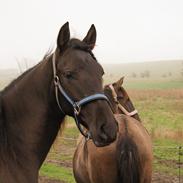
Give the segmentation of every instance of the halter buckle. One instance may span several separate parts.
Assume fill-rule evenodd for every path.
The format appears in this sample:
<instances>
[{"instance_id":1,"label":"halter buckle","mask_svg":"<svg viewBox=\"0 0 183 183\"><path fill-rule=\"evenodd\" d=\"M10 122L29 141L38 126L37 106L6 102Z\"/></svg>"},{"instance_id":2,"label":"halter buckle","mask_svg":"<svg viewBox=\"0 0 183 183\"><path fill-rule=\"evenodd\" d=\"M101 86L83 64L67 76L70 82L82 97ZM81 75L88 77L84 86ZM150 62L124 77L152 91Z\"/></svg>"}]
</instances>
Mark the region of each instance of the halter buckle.
<instances>
[{"instance_id":1,"label":"halter buckle","mask_svg":"<svg viewBox=\"0 0 183 183\"><path fill-rule=\"evenodd\" d=\"M91 135L90 132L87 132L85 138L86 141L89 141L91 139Z\"/></svg>"}]
</instances>

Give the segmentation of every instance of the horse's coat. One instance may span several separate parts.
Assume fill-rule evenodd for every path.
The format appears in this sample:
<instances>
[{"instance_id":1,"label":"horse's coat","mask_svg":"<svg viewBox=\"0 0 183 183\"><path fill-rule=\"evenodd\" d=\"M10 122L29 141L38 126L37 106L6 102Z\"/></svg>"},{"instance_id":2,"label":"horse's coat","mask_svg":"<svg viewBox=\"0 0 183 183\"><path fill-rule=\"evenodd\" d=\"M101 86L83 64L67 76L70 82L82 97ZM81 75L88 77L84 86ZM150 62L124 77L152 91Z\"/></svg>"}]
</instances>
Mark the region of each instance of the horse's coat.
<instances>
[{"instance_id":1,"label":"horse's coat","mask_svg":"<svg viewBox=\"0 0 183 183\"><path fill-rule=\"evenodd\" d=\"M141 122L135 119L140 119L137 113L134 117L129 117L122 114L115 115L119 125L119 132L116 140L108 146L100 148L96 147L90 140L88 141L81 137L73 158L73 168L75 179L77 183L142 183L151 183L152 165L152 151L151 140L149 135L147 131L143 126ZM118 95L119 102L130 112L134 110L133 105L126 92L123 87L121 88L122 81L120 80L113 85ZM112 105L115 112L119 112L111 92L109 86L104 87L104 92L108 97Z\"/></svg>"}]
</instances>

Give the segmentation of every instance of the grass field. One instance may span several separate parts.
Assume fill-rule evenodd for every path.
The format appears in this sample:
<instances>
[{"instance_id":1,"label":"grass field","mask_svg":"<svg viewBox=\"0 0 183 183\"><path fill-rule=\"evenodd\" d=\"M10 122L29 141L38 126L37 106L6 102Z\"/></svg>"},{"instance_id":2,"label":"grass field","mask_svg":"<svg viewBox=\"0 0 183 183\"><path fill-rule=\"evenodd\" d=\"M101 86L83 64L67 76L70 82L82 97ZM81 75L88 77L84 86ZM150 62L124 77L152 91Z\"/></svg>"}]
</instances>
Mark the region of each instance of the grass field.
<instances>
[{"instance_id":1,"label":"grass field","mask_svg":"<svg viewBox=\"0 0 183 183\"><path fill-rule=\"evenodd\" d=\"M144 90L142 89L148 90L159 89L157 90L164 89L176 89L183 88L183 81L178 80L176 81L159 81L143 80L145 81L140 80L142 81L138 81L128 82L128 81L124 83L124 87L128 89L133 89Z\"/></svg>"},{"instance_id":2,"label":"grass field","mask_svg":"<svg viewBox=\"0 0 183 183\"><path fill-rule=\"evenodd\" d=\"M179 172L177 163L178 159L178 147L179 145L183 146L183 115L182 111L183 107L183 84L180 82L176 82L176 85L170 82L163 83L164 87L161 84L151 83L148 84L152 86L151 90L146 84L139 82L142 85L131 84L125 86L138 111L142 120L144 124L148 130L152 138L154 147L154 163L153 167L155 172L161 172L167 175L172 176L177 176ZM70 183L74 183L74 180L72 176L72 158L76 144L76 140L61 139L63 137L76 139L78 134L78 130L77 130L73 121L70 118L68 124L66 127L62 136L62 137L58 137L57 141L52 150L46 162L41 169L40 174L46 176L60 180ZM183 175L183 166L180 173ZM181 160L183 163L183 155ZM183 148L181 152L183 153Z\"/></svg>"},{"instance_id":3,"label":"grass field","mask_svg":"<svg viewBox=\"0 0 183 183\"><path fill-rule=\"evenodd\" d=\"M157 73L156 68L150 73L154 74L153 78L135 78L125 77L124 86L127 90L128 93L140 115L141 119L151 135L154 147L154 171L166 174L172 176L178 176L178 146L183 146L183 78L181 78L177 71L181 70L174 67L172 73L174 77L166 78L162 78L162 73L159 73L159 78L155 77ZM40 171L40 175L52 179L59 180L66 183L75 183L72 173L72 159L76 144L76 140L79 134L78 130L75 125L72 119L68 118L65 129L62 135L59 134L47 158ZM16 72L12 77L6 72L1 75L0 72L0 89L1 89L16 76ZM107 75L105 78L104 83L109 83L115 81L120 77L121 70L119 68L116 76L113 72L111 76ZM183 163L181 165L181 174L183 177ZM174 66L169 64L167 69L171 69ZM145 68L139 66L138 69L141 69L141 73ZM182 67L182 61L177 63ZM181 162L183 162L183 157L181 155ZM127 70L125 71L134 72L133 70ZM183 148L180 152L183 154ZM166 68L162 71L165 72ZM163 68L163 64L161 68Z\"/></svg>"}]
</instances>

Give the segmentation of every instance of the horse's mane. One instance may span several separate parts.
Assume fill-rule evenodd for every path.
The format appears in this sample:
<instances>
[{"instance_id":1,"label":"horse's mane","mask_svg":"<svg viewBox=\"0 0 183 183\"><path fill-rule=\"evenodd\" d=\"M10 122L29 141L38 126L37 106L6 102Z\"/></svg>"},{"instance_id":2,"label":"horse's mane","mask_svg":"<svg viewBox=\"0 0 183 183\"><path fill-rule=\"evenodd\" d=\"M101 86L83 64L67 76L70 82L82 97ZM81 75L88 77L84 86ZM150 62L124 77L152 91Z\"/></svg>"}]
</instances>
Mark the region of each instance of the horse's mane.
<instances>
[{"instance_id":1,"label":"horse's mane","mask_svg":"<svg viewBox=\"0 0 183 183\"><path fill-rule=\"evenodd\" d=\"M32 68L30 68L27 70L22 74L12 81L11 82L10 84L5 87L2 91L2 94L11 89L20 81L21 81L23 77L34 69L37 65L33 66Z\"/></svg>"},{"instance_id":2,"label":"horse's mane","mask_svg":"<svg viewBox=\"0 0 183 183\"><path fill-rule=\"evenodd\" d=\"M7 140L5 132L5 123L3 113L2 98L2 92L0 92L0 156L2 156L2 152L7 145Z\"/></svg>"},{"instance_id":3,"label":"horse's mane","mask_svg":"<svg viewBox=\"0 0 183 183\"><path fill-rule=\"evenodd\" d=\"M3 116L2 113L2 93L0 91L0 129L1 131L2 121Z\"/></svg>"},{"instance_id":4,"label":"horse's mane","mask_svg":"<svg viewBox=\"0 0 183 183\"><path fill-rule=\"evenodd\" d=\"M32 71L39 65L46 60L52 55L52 49L49 49L45 54L42 60L38 63L32 67L28 69L23 73L17 77L17 78L12 81L11 82L10 84L5 87L2 91L2 93L3 93L9 90L15 86L18 82L22 80L22 78L25 78L23 77Z\"/></svg>"},{"instance_id":5,"label":"horse's mane","mask_svg":"<svg viewBox=\"0 0 183 183\"><path fill-rule=\"evenodd\" d=\"M0 92L0 141L1 139L1 133L2 135L1 131L2 132L4 128L3 121L3 115L2 102L2 92Z\"/></svg>"}]
</instances>

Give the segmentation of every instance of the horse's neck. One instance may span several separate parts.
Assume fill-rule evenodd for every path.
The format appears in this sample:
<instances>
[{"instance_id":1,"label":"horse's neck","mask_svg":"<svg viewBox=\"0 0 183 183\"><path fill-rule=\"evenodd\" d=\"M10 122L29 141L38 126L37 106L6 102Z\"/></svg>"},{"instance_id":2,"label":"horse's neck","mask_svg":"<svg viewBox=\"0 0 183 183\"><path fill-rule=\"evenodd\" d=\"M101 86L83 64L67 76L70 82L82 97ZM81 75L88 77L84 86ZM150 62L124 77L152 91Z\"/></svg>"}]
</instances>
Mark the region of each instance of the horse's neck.
<instances>
[{"instance_id":1,"label":"horse's neck","mask_svg":"<svg viewBox=\"0 0 183 183\"><path fill-rule=\"evenodd\" d=\"M0 127L2 125L2 105L1 92L0 93ZM0 129L1 129L2 128L0 128Z\"/></svg>"},{"instance_id":2,"label":"horse's neck","mask_svg":"<svg viewBox=\"0 0 183 183\"><path fill-rule=\"evenodd\" d=\"M5 122L3 116L2 101L2 96L1 98L2 95L0 91L0 153L1 155L4 150L5 148L6 150L7 143L6 145L7 140L7 136L5 134ZM2 156L1 159L3 158Z\"/></svg>"},{"instance_id":3,"label":"horse's neck","mask_svg":"<svg viewBox=\"0 0 183 183\"><path fill-rule=\"evenodd\" d=\"M127 111L128 109L128 112L132 112L132 111L136 110L130 98L129 101L129 102L127 106L128 107ZM141 120L138 113L136 113L136 114L132 116L134 118L139 121L141 121Z\"/></svg>"},{"instance_id":4,"label":"horse's neck","mask_svg":"<svg viewBox=\"0 0 183 183\"><path fill-rule=\"evenodd\" d=\"M11 153L9 153L10 158L8 157L7 159L15 160L17 164L23 167L26 166L30 166L38 169L41 165L45 158L57 134L60 127L60 123L64 117L57 113L55 115L55 105L54 92L52 84L52 69L50 61L45 61L37 66L29 72L25 74L23 78L15 83L13 87L4 92L2 99L3 105L3 114L5 122L6 131L6 135L8 140L9 145L7 151Z\"/></svg>"}]
</instances>

